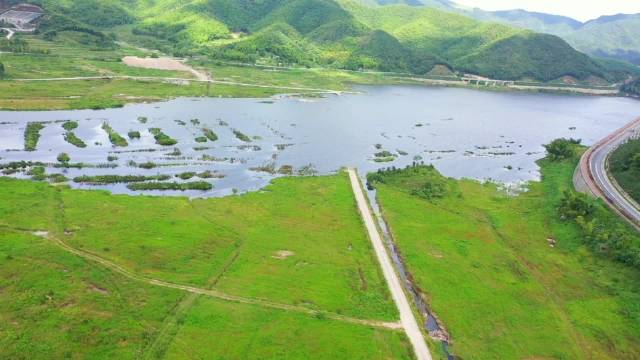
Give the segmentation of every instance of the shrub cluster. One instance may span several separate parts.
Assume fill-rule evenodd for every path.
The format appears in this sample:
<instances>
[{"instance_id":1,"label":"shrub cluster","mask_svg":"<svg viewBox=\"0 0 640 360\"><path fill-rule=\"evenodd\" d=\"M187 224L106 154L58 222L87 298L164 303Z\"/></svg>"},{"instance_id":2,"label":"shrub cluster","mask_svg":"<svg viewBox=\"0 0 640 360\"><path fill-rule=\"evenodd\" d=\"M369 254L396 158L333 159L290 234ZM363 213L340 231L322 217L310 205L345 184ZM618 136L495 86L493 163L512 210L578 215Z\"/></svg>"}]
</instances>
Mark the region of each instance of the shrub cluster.
<instances>
[{"instance_id":1,"label":"shrub cluster","mask_svg":"<svg viewBox=\"0 0 640 360\"><path fill-rule=\"evenodd\" d=\"M38 142L40 138L40 132L45 126L41 123L35 122L31 122L27 124L24 136L25 146L25 151L35 151L37 147Z\"/></svg>"},{"instance_id":2,"label":"shrub cluster","mask_svg":"<svg viewBox=\"0 0 640 360\"><path fill-rule=\"evenodd\" d=\"M576 146L581 144L581 139L568 139L562 138L552 141L550 144L544 145L547 153L547 158L553 161L560 161L573 158L576 154Z\"/></svg>"},{"instance_id":3,"label":"shrub cluster","mask_svg":"<svg viewBox=\"0 0 640 360\"><path fill-rule=\"evenodd\" d=\"M107 132L110 142L115 146L120 147L124 147L128 146L128 143L125 138L124 138L116 132L105 122L102 126L102 129Z\"/></svg>"},{"instance_id":4,"label":"shrub cluster","mask_svg":"<svg viewBox=\"0 0 640 360\"><path fill-rule=\"evenodd\" d=\"M625 264L640 268L640 237L634 229L619 220L608 208L583 194L579 194L573 191L565 191L557 211L561 219L574 222L579 228L583 236L584 241L593 251Z\"/></svg>"},{"instance_id":5,"label":"shrub cluster","mask_svg":"<svg viewBox=\"0 0 640 360\"><path fill-rule=\"evenodd\" d=\"M70 131L67 131L64 135L64 137L65 141L79 148L84 148L87 146L85 142L76 136L74 132Z\"/></svg>"},{"instance_id":6,"label":"shrub cluster","mask_svg":"<svg viewBox=\"0 0 640 360\"><path fill-rule=\"evenodd\" d=\"M252 141L248 136L241 132L237 130L233 130L234 135L240 140L244 142L250 142Z\"/></svg>"},{"instance_id":7,"label":"shrub cluster","mask_svg":"<svg viewBox=\"0 0 640 360\"><path fill-rule=\"evenodd\" d=\"M78 128L78 122L74 121L65 121L62 126L65 130L69 131L76 130L74 129Z\"/></svg>"},{"instance_id":8,"label":"shrub cluster","mask_svg":"<svg viewBox=\"0 0 640 360\"><path fill-rule=\"evenodd\" d=\"M174 139L163 133L161 129L157 128L150 128L149 130L154 137L156 141L157 144L164 146L172 146L178 143L177 140Z\"/></svg>"},{"instance_id":9,"label":"shrub cluster","mask_svg":"<svg viewBox=\"0 0 640 360\"><path fill-rule=\"evenodd\" d=\"M421 163L414 162L403 169L401 168L391 167L384 169L380 169L376 172L367 174L367 185L369 189L374 189L376 184L386 184L395 186L407 191L411 194L430 201L444 197L449 190L446 178L441 175L432 165L425 165Z\"/></svg>"},{"instance_id":10,"label":"shrub cluster","mask_svg":"<svg viewBox=\"0 0 640 360\"><path fill-rule=\"evenodd\" d=\"M203 128L202 130L204 134L209 140L213 142L218 140L218 137L216 133L211 130L207 128Z\"/></svg>"}]
</instances>

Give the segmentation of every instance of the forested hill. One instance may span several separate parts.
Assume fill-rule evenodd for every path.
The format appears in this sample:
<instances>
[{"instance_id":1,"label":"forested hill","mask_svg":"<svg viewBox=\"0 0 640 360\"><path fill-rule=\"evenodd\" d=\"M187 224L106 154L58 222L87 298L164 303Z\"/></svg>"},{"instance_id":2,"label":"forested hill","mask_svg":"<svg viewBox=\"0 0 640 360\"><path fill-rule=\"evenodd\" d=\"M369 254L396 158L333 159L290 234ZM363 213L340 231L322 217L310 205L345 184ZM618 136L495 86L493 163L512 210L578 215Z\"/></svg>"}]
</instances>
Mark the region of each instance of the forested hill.
<instances>
[{"instance_id":1,"label":"forested hill","mask_svg":"<svg viewBox=\"0 0 640 360\"><path fill-rule=\"evenodd\" d=\"M628 83L622 86L621 91L622 89L622 92L632 96L639 97L640 97L640 79L635 79L637 80Z\"/></svg>"},{"instance_id":2,"label":"forested hill","mask_svg":"<svg viewBox=\"0 0 640 360\"><path fill-rule=\"evenodd\" d=\"M83 31L91 36L102 37L98 44L125 34L127 40L146 47L157 48L176 55L203 55L224 60L289 65L325 66L338 68L404 72L427 74L437 65L446 65L451 70L502 79L526 79L548 81L568 76L580 79L600 78L612 82L627 78L624 72L612 71L609 66L574 50L560 38L492 23L482 23L464 16L442 11L436 8L411 6L413 1L389 1L403 4L380 6L369 0L193 0L39 0L33 2L43 5L49 15L43 22L41 32L53 40L57 31Z\"/></svg>"}]
</instances>

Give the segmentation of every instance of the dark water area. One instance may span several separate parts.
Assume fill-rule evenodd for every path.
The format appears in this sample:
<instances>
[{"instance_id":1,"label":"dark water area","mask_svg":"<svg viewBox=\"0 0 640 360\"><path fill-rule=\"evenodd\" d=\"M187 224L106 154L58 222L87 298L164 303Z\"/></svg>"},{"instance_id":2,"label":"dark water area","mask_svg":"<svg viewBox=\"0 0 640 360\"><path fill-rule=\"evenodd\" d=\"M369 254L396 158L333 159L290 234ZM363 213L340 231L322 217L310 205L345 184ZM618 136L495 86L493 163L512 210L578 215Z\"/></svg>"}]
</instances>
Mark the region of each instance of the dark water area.
<instances>
[{"instance_id":1,"label":"dark water area","mask_svg":"<svg viewBox=\"0 0 640 360\"><path fill-rule=\"evenodd\" d=\"M225 175L223 179L205 179L215 186L209 191L164 192L148 191L142 193L201 197L224 196L236 192L254 191L263 187L280 174L273 174L283 166L292 167L294 172L330 174L345 166L357 167L361 175L388 166L404 167L416 160L434 164L444 175L457 178L471 178L513 184L539 179L536 161L545 155L542 145L558 137L581 138L586 145L592 143L640 114L640 102L625 98L568 96L539 94L483 92L466 89L407 86L357 87L362 93L308 100L282 97L267 101L256 99L182 98L158 103L129 105L119 109L33 112L0 112L0 163L22 160L55 163L59 152L69 153L72 163L80 162L100 166L109 163L116 168L64 169L65 176L119 174L156 175L208 170ZM24 152L24 130L28 122L49 122L42 131L37 151ZM141 140L129 140L129 147L113 148L102 125L105 121L125 138L128 131L141 131ZM75 120L80 124L74 133L89 146L81 150L64 141L61 120ZM179 143L175 146L156 145L149 128L159 128ZM194 140L206 126L220 136L217 142L198 143ZM124 185L90 186L71 183L73 187L106 189L116 193L132 193ZM134 165L150 161L162 166L142 170ZM234 135L233 129L251 137L251 142L243 142ZM179 156L170 156L175 147L181 151ZM117 156L118 160L108 163L107 156ZM60 173L60 169L51 168L47 173ZM147 123L138 122L138 117L147 117ZM19 173L11 176L26 177Z\"/></svg>"}]
</instances>

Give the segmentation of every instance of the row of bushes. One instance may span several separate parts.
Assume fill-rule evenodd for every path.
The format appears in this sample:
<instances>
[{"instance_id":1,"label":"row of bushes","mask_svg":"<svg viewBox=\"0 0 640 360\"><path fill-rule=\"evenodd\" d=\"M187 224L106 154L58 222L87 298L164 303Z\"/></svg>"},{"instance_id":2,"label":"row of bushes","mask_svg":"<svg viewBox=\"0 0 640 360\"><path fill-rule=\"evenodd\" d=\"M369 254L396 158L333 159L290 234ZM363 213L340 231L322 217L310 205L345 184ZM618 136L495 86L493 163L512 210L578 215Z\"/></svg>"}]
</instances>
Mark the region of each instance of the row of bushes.
<instances>
[{"instance_id":1,"label":"row of bushes","mask_svg":"<svg viewBox=\"0 0 640 360\"><path fill-rule=\"evenodd\" d=\"M213 185L207 182L201 181L196 182L187 182L183 183L173 182L159 182L137 183L132 183L127 186L127 188L133 191L158 190L165 191L171 190L178 191L196 190L205 191L213 189Z\"/></svg>"},{"instance_id":2,"label":"row of bushes","mask_svg":"<svg viewBox=\"0 0 640 360\"><path fill-rule=\"evenodd\" d=\"M80 183L96 185L101 185L121 183L131 183L151 181L163 181L167 180L171 177L167 175L155 175L151 176L133 175L101 175L97 176L81 176L73 178L73 182Z\"/></svg>"}]
</instances>

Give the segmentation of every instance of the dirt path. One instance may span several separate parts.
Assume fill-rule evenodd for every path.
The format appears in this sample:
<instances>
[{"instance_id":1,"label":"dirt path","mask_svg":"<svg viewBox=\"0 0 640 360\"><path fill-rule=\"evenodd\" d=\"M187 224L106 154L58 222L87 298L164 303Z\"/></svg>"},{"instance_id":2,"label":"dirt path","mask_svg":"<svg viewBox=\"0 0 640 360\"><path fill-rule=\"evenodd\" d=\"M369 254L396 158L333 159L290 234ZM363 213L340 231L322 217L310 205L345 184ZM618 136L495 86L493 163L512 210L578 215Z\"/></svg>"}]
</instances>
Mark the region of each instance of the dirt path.
<instances>
[{"instance_id":1,"label":"dirt path","mask_svg":"<svg viewBox=\"0 0 640 360\"><path fill-rule=\"evenodd\" d=\"M68 252L106 267L130 279L156 286L185 291L190 293L202 295L232 302L255 305L262 307L306 314L313 316L321 315L326 318L345 322L355 324L387 329L397 330L402 329L402 325L396 322L387 322L354 318L334 313L314 310L304 307L273 302L267 300L247 298L228 294L217 290L196 287L168 282L161 280L149 278L133 273L114 263L101 257L73 247L45 231L37 231L31 233L37 236L47 239L64 250ZM24 230L15 229L19 232Z\"/></svg>"},{"instance_id":2,"label":"dirt path","mask_svg":"<svg viewBox=\"0 0 640 360\"><path fill-rule=\"evenodd\" d=\"M395 303L400 313L401 324L414 349L417 360L431 360L432 358L427 346L425 340L412 311L411 307L383 243L380 235L376 226L361 186L360 180L354 169L348 169L349 176L358 207L360 212L385 278Z\"/></svg>"},{"instance_id":3,"label":"dirt path","mask_svg":"<svg viewBox=\"0 0 640 360\"><path fill-rule=\"evenodd\" d=\"M340 95L343 94L360 94L359 92L351 91L344 91L328 89L273 85L267 84L248 83L219 80L203 80L184 78L162 77L129 76L125 75L106 75L102 76L69 77L49 78L23 78L6 80L6 81L25 82L45 82L68 81L103 80L119 80L150 81L157 81L173 83L180 83L197 82L247 87L251 87L297 91L302 91L307 93L330 94Z\"/></svg>"},{"instance_id":4,"label":"dirt path","mask_svg":"<svg viewBox=\"0 0 640 360\"><path fill-rule=\"evenodd\" d=\"M16 32L12 29L8 28L2 28L3 31L4 29L7 33L6 39L9 40L11 40L15 33Z\"/></svg>"},{"instance_id":5,"label":"dirt path","mask_svg":"<svg viewBox=\"0 0 640 360\"><path fill-rule=\"evenodd\" d=\"M195 69L192 67L185 64L183 60L165 57L155 58L142 58L135 56L125 56L121 61L128 66L149 69L190 72L200 81L206 81L211 80L210 76L206 73Z\"/></svg>"}]
</instances>

